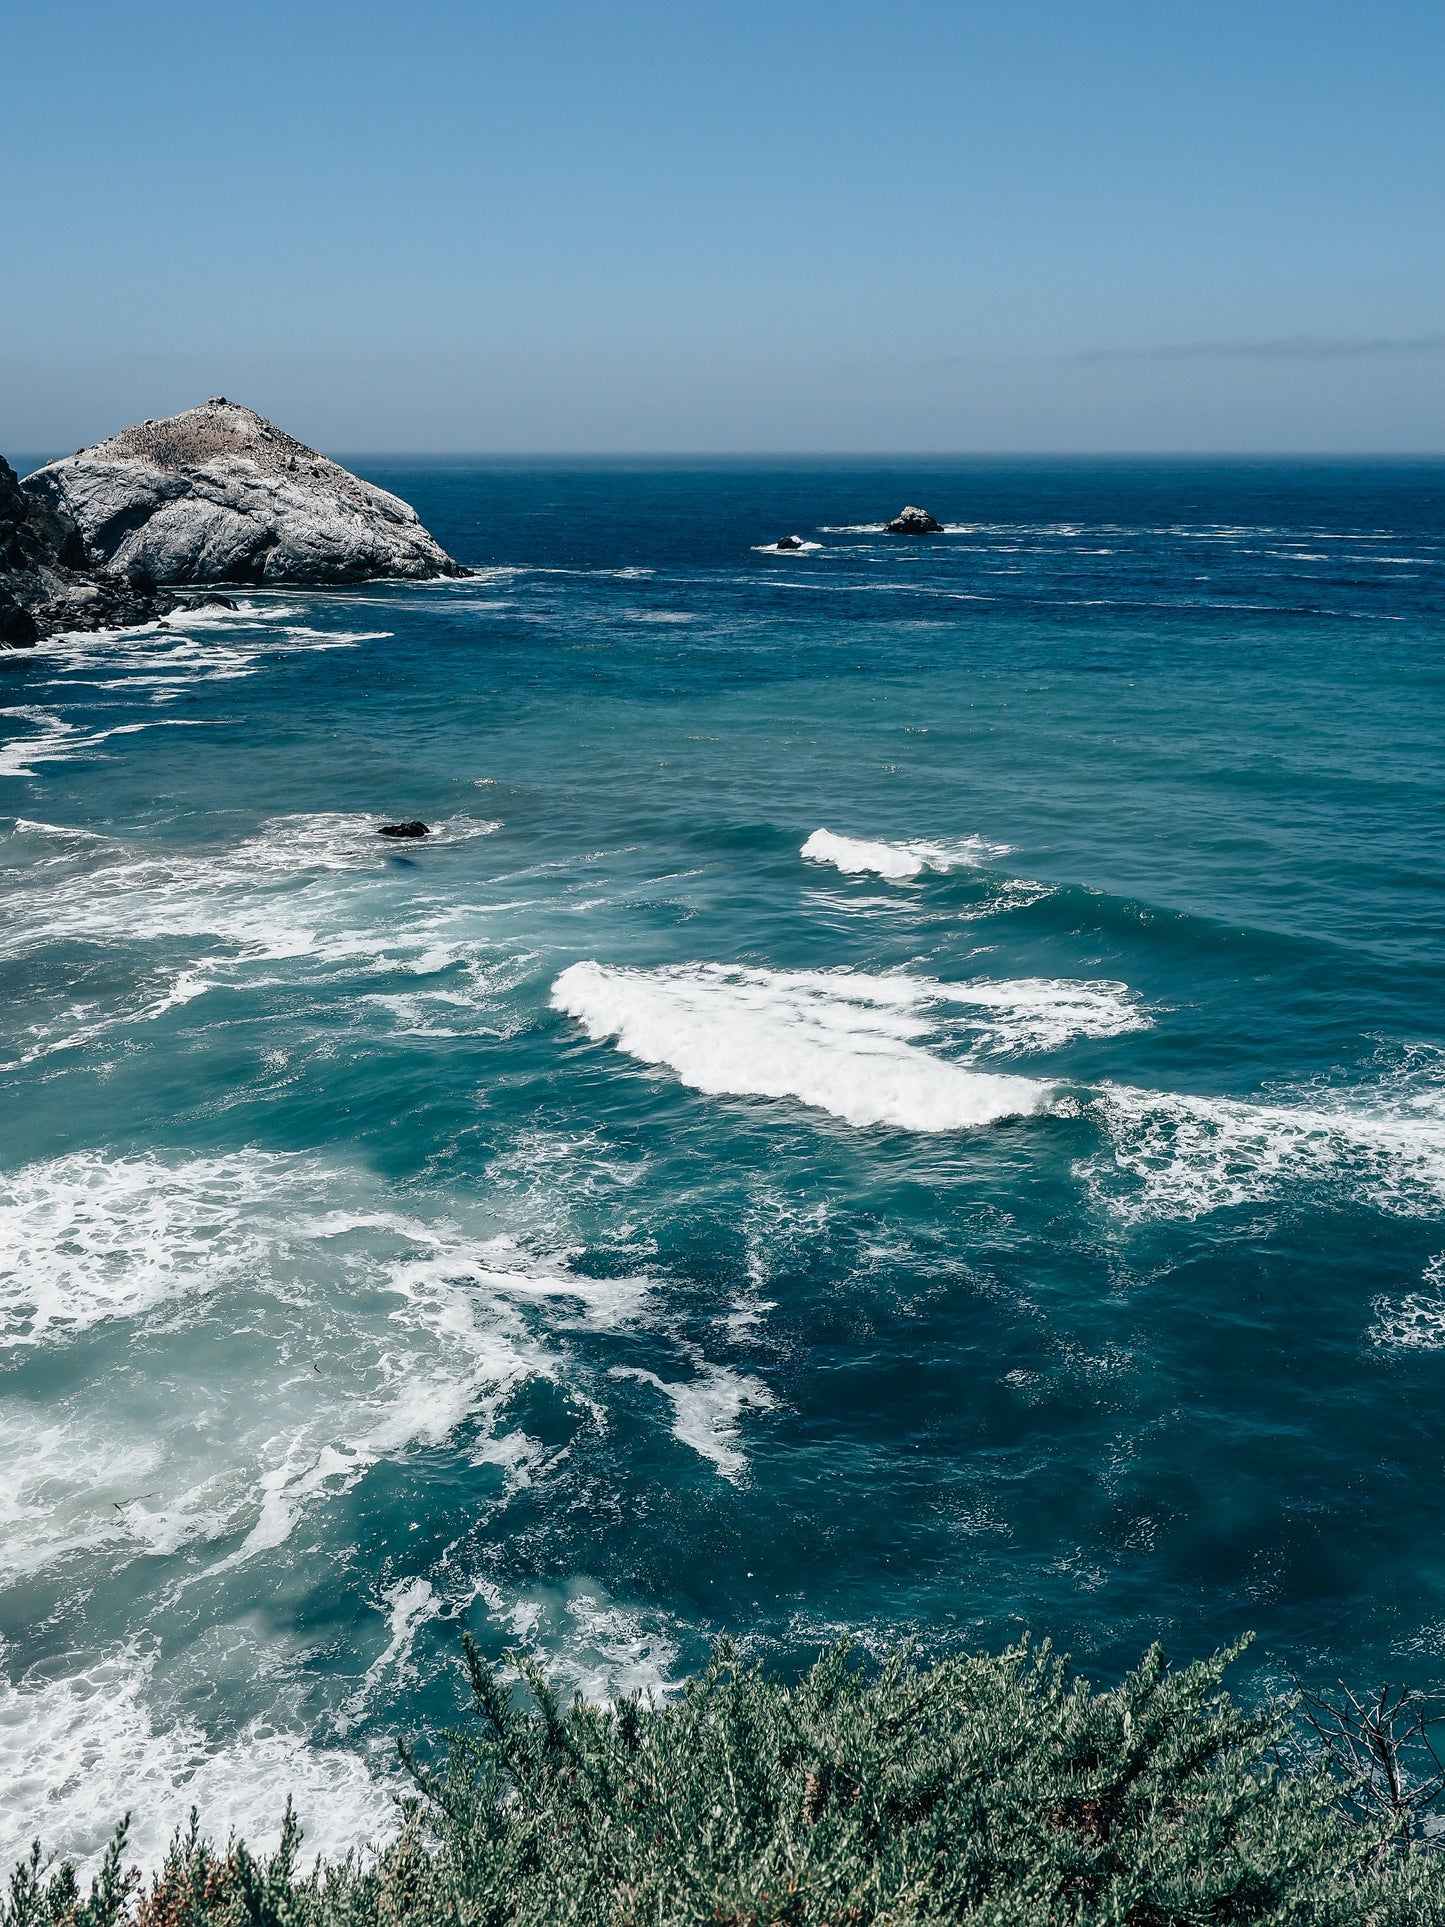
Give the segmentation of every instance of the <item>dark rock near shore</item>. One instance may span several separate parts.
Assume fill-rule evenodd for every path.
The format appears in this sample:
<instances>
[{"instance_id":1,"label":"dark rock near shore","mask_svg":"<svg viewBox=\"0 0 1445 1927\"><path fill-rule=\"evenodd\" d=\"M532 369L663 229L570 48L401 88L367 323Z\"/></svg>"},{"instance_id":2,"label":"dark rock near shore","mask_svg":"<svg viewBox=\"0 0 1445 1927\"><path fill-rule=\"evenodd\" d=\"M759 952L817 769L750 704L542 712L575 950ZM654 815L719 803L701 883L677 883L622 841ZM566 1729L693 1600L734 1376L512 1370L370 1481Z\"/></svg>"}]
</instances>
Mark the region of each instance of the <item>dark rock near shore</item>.
<instances>
[{"instance_id":1,"label":"dark rock near shore","mask_svg":"<svg viewBox=\"0 0 1445 1927\"><path fill-rule=\"evenodd\" d=\"M943 526L928 512L915 506L906 506L897 518L886 524L887 532L907 534L929 534L941 532Z\"/></svg>"},{"instance_id":2,"label":"dark rock near shore","mask_svg":"<svg viewBox=\"0 0 1445 1927\"><path fill-rule=\"evenodd\" d=\"M332 462L250 410L219 397L172 417L144 422L40 470L23 485L28 493L62 513L79 529L87 563L155 583L337 584L391 577L421 579L468 574L432 538L408 504Z\"/></svg>"},{"instance_id":3,"label":"dark rock near shore","mask_svg":"<svg viewBox=\"0 0 1445 1927\"><path fill-rule=\"evenodd\" d=\"M800 551L804 546L801 538L795 535L790 535L779 539L774 546L780 551Z\"/></svg>"},{"instance_id":4,"label":"dark rock near shore","mask_svg":"<svg viewBox=\"0 0 1445 1927\"><path fill-rule=\"evenodd\" d=\"M185 609L219 608L235 612L239 606L233 598L217 593L212 593L200 597L188 600L179 606Z\"/></svg>"},{"instance_id":5,"label":"dark rock near shore","mask_svg":"<svg viewBox=\"0 0 1445 1927\"><path fill-rule=\"evenodd\" d=\"M381 836L402 839L413 839L425 837L430 834L429 826L419 820L410 821L382 826L378 832Z\"/></svg>"},{"instance_id":6,"label":"dark rock near shore","mask_svg":"<svg viewBox=\"0 0 1445 1927\"><path fill-rule=\"evenodd\" d=\"M52 633L137 626L154 619L171 607L171 600L148 583L88 567L83 538L74 521L55 504L28 491L5 460L0 457L0 648L26 648Z\"/></svg>"}]
</instances>

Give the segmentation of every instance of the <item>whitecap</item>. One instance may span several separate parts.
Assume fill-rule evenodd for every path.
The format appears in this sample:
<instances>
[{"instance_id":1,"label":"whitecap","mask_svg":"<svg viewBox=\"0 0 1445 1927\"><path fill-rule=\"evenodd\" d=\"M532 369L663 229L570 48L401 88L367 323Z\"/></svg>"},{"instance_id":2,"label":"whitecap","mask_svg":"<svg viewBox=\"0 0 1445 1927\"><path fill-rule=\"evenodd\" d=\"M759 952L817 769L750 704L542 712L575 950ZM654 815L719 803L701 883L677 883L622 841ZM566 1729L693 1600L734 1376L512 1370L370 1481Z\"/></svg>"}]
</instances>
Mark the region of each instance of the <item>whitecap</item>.
<instances>
[{"instance_id":1,"label":"whitecap","mask_svg":"<svg viewBox=\"0 0 1445 1927\"><path fill-rule=\"evenodd\" d=\"M917 876L924 868L923 858L908 846L844 837L819 827L808 838L799 852L805 861L830 864L845 874L873 873L890 880L906 880Z\"/></svg>"},{"instance_id":2,"label":"whitecap","mask_svg":"<svg viewBox=\"0 0 1445 1927\"><path fill-rule=\"evenodd\" d=\"M608 1039L640 1062L670 1067L684 1083L708 1095L792 1097L858 1126L883 1125L923 1132L967 1129L1042 1109L1050 1087L1029 1079L983 1072L936 1057L921 1046L935 1026L930 1010L941 988L925 980L849 972L785 972L699 963L640 971L589 961L573 964L555 980L552 1006L577 1018L595 1041Z\"/></svg>"},{"instance_id":3,"label":"whitecap","mask_svg":"<svg viewBox=\"0 0 1445 1927\"><path fill-rule=\"evenodd\" d=\"M889 881L905 881L917 877L925 868L940 872L982 866L1010 854L1009 847L976 835L947 842L912 840L899 843L852 838L819 827L804 842L800 854L806 861L831 865L844 874L875 874Z\"/></svg>"}]
</instances>

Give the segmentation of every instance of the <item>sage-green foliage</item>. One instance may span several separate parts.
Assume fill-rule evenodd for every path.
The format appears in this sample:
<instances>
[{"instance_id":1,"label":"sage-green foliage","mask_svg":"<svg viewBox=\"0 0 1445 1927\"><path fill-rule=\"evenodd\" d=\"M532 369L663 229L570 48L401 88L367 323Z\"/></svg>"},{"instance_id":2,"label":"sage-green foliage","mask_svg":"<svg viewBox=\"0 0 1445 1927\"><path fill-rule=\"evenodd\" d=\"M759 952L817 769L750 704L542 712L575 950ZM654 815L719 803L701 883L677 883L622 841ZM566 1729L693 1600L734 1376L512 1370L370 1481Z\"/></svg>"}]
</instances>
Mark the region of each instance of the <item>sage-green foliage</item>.
<instances>
[{"instance_id":1,"label":"sage-green foliage","mask_svg":"<svg viewBox=\"0 0 1445 1927\"><path fill-rule=\"evenodd\" d=\"M67 1868L46 1879L38 1855L14 1874L3 1927L454 1927L865 1927L865 1923L959 1922L978 1927L1182 1927L1182 1923L1372 1923L1374 1927L1445 1927L1445 1858L1351 1817L1329 1772L1279 1767L1288 1714L1242 1712L1221 1687L1230 1652L1172 1673L1155 1649L1116 1691L1094 1692L1045 1647L917 1665L905 1651L871 1675L840 1646L792 1690L743 1664L725 1641L706 1670L673 1701L563 1706L536 1668L520 1661L521 1696L468 1645L473 1716L436 1775L410 1760L417 1787L398 1838L379 1856L299 1873L297 1828L289 1812L279 1853L259 1864L237 1842L217 1854L192 1824L147 1892L126 1885L120 1840L86 1901Z\"/></svg>"}]
</instances>

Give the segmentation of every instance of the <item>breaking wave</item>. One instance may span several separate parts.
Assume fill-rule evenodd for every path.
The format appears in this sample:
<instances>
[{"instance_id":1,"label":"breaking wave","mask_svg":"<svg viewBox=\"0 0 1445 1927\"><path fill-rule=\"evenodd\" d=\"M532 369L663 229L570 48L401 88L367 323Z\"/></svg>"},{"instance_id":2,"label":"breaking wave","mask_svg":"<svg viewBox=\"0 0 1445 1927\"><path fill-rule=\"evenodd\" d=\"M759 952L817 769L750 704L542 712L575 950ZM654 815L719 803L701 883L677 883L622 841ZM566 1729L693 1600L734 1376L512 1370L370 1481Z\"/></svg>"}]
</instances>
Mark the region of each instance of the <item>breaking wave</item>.
<instances>
[{"instance_id":1,"label":"breaking wave","mask_svg":"<svg viewBox=\"0 0 1445 1927\"><path fill-rule=\"evenodd\" d=\"M572 965L557 978L551 995L554 1007L578 1019L594 1041L608 1039L640 1062L669 1067L685 1084L706 1094L794 1098L857 1126L884 1125L923 1133L967 1129L1039 1111L1049 1101L1050 1085L1020 1077L994 1074L934 1056L922 1044L937 1029L931 1006L949 994L938 985L904 976L872 976L854 972L781 972L701 963L639 971L587 961Z\"/></svg>"},{"instance_id":2,"label":"breaking wave","mask_svg":"<svg viewBox=\"0 0 1445 1927\"><path fill-rule=\"evenodd\" d=\"M898 843L851 838L821 828L811 833L799 852L806 861L831 865L844 874L875 874L891 881L907 881L928 869L942 872L957 868L978 867L1009 854L1009 847L976 836L943 843L914 840Z\"/></svg>"}]
</instances>

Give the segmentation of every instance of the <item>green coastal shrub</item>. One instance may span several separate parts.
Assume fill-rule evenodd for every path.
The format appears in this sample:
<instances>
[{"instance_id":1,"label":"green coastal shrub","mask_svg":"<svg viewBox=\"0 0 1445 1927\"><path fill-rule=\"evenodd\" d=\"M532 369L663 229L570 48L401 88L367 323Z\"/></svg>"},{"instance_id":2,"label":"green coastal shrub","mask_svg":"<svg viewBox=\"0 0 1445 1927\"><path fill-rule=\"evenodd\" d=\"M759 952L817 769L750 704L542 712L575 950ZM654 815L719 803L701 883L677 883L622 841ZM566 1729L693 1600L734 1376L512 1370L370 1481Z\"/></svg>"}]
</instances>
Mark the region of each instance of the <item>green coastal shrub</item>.
<instances>
[{"instance_id":1,"label":"green coastal shrub","mask_svg":"<svg viewBox=\"0 0 1445 1927\"><path fill-rule=\"evenodd\" d=\"M278 1854L257 1862L238 1841L219 1853L206 1843L195 1816L148 1890L124 1873L121 1835L86 1899L68 1868L47 1876L37 1853L14 1874L0 1927L473 1927L863 1927L944 1921L976 1927L1222 1927L1234 1923L1445 1927L1445 1857L1407 1839L1404 1819L1368 1814L1324 1764L1280 1765L1293 1728L1288 1714L1243 1712L1222 1689L1230 1652L1172 1673L1156 1648L1116 1691L1094 1691L1044 1646L918 1666L905 1650L872 1675L839 1646L792 1689L745 1665L724 1641L705 1672L668 1703L562 1704L534 1665L520 1661L521 1697L467 1644L473 1713L435 1774L407 1756L416 1786L399 1837L381 1854L302 1872L299 1831L289 1810Z\"/></svg>"}]
</instances>

